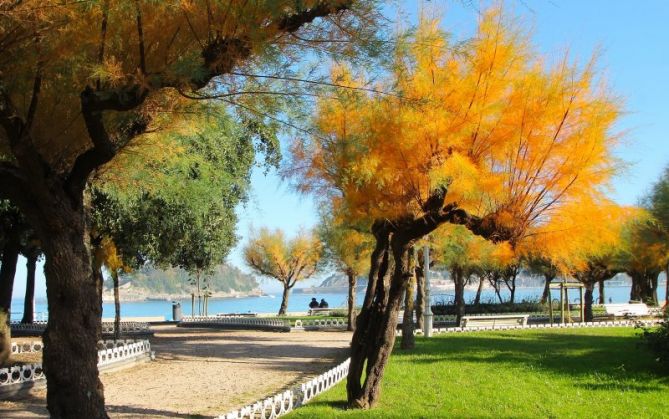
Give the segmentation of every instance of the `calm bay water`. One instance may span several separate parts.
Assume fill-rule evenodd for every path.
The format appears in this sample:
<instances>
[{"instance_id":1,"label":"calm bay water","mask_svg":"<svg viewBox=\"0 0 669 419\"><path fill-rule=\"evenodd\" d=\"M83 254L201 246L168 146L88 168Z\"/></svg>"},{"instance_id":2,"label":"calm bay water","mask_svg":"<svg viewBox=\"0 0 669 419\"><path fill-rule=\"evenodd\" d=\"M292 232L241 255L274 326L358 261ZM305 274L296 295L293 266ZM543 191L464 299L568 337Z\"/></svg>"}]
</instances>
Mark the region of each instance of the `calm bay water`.
<instances>
[{"instance_id":1,"label":"calm bay water","mask_svg":"<svg viewBox=\"0 0 669 419\"><path fill-rule=\"evenodd\" d=\"M277 313L281 303L281 294L260 297L254 297L211 299L209 303L209 314L222 313ZM172 303L168 301L144 301L142 302L122 302L121 307L122 316L132 317L153 316L164 316L166 320L172 320ZM325 298L331 308L346 308L347 295L343 293L336 294L294 294L290 295L288 310L294 312L307 311L309 302L313 296L318 299ZM629 300L630 286L607 286L605 290L606 300L615 303L624 303ZM543 288L519 288L516 292L517 302L526 299L539 299ZM14 299L12 303L12 319L17 321L21 319L23 308L23 300ZM452 291L435 291L432 295L432 303L452 300ZM37 299L35 305L36 319L40 319L40 313L47 313L46 301ZM114 303L103 303L103 317L114 317ZM180 300L183 315L191 315L191 299ZM482 296L482 301L497 301L493 290L485 290ZM570 291L569 299L573 302L578 302L578 290ZM466 290L465 297L468 302L474 298L475 290ZM663 283L658 290L660 302L664 300L665 288ZM363 292L358 292L357 303L361 304L364 297ZM595 291L595 299L598 299L598 291ZM194 306L197 312L197 299ZM555 291L553 298L558 297ZM503 297L509 296L503 293Z\"/></svg>"}]
</instances>

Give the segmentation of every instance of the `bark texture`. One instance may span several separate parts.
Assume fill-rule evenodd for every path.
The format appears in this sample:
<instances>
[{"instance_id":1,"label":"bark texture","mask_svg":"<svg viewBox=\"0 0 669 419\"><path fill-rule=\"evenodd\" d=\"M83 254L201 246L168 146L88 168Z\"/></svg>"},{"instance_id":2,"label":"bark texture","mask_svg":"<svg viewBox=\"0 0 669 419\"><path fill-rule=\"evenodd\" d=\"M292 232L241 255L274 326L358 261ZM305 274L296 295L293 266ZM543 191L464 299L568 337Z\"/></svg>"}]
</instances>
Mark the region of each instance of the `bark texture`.
<instances>
[{"instance_id":1,"label":"bark texture","mask_svg":"<svg viewBox=\"0 0 669 419\"><path fill-rule=\"evenodd\" d=\"M346 273L348 280L348 311L347 315L348 321L347 331L355 331L356 315L355 307L356 295L356 290L357 276L355 272L351 269L347 269Z\"/></svg>"},{"instance_id":2,"label":"bark texture","mask_svg":"<svg viewBox=\"0 0 669 419\"><path fill-rule=\"evenodd\" d=\"M51 210L58 214L51 219L50 234L43 235L42 239L46 252L45 272L49 282L47 293L49 308L49 321L44 337L45 348L43 356L44 368L47 378L47 403L51 416L57 418L85 417L90 418L105 418L103 387L97 369L97 342L101 327L101 312L96 283L85 238L87 237L83 209L73 210L69 202L56 201Z\"/></svg>"}]
</instances>

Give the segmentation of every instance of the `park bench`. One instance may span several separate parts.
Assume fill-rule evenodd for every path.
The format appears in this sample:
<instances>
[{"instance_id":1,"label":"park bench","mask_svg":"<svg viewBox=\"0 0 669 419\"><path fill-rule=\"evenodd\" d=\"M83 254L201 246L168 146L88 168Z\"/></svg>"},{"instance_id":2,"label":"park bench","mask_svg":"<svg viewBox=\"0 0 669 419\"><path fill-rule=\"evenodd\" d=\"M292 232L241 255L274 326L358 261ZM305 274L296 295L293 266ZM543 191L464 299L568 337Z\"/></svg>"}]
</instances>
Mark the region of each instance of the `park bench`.
<instances>
[{"instance_id":1,"label":"park bench","mask_svg":"<svg viewBox=\"0 0 669 419\"><path fill-rule=\"evenodd\" d=\"M483 327L492 326L493 328L499 326L514 326L521 325L523 326L527 325L527 321L529 316L528 314L507 314L505 315L496 315L474 316L463 316L461 322L461 327Z\"/></svg>"},{"instance_id":2,"label":"park bench","mask_svg":"<svg viewBox=\"0 0 669 419\"><path fill-rule=\"evenodd\" d=\"M332 310L333 309L327 308L310 308L308 312L309 317L310 316L322 314L323 315L329 315Z\"/></svg>"},{"instance_id":3,"label":"park bench","mask_svg":"<svg viewBox=\"0 0 669 419\"><path fill-rule=\"evenodd\" d=\"M604 304L605 310L607 315L615 317L635 317L646 316L650 315L650 311L646 304L642 303L630 303L626 304Z\"/></svg>"}]
</instances>

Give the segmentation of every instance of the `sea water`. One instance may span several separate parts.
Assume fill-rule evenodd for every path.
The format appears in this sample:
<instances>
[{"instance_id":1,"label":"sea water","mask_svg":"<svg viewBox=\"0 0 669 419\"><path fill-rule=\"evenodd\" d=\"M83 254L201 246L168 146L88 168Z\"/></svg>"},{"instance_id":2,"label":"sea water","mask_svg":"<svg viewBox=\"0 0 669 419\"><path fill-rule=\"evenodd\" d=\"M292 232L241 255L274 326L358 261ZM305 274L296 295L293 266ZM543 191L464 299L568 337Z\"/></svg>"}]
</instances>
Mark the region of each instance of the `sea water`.
<instances>
[{"instance_id":1,"label":"sea water","mask_svg":"<svg viewBox=\"0 0 669 419\"><path fill-rule=\"evenodd\" d=\"M210 299L208 303L208 311L210 315L218 313L277 313L281 304L281 294L272 294L258 297L249 297ZM121 302L121 317L146 317L163 316L167 320L172 320L172 301L142 301L140 302ZM319 300L323 297L328 303L330 308L338 308L345 309L347 302L347 295L342 293L306 294L294 293L289 297L288 312L304 312L309 309L308 305L312 298ZM630 286L606 286L605 291L606 302L619 303L624 303L629 300ZM516 293L516 301L529 300L539 300L543 291L543 286L534 288L517 288ZM16 322L21 320L24 300L14 299L12 303L11 319ZM35 320L45 319L47 311L46 299L36 299L35 304ZM452 291L436 291L432 293L432 303L449 302L453 299ZM191 298L178 300L181 305L183 315L187 316L197 312L198 303L196 298L194 312L191 303ZM482 293L482 302L497 302L497 298L492 290L488 289ZM114 303L103 303L103 317L114 317ZM578 302L579 297L578 290L570 290L568 299L572 302ZM465 294L465 301L470 302L475 297L475 290L466 289ZM665 297L665 287L661 285L658 289L658 297L662 302ZM356 300L358 305L362 303L364 296L364 292L358 292ZM596 287L594 294L595 301L597 301L599 294ZM502 293L502 298L508 299L508 291ZM553 298L559 297L557 292L553 292Z\"/></svg>"}]
</instances>

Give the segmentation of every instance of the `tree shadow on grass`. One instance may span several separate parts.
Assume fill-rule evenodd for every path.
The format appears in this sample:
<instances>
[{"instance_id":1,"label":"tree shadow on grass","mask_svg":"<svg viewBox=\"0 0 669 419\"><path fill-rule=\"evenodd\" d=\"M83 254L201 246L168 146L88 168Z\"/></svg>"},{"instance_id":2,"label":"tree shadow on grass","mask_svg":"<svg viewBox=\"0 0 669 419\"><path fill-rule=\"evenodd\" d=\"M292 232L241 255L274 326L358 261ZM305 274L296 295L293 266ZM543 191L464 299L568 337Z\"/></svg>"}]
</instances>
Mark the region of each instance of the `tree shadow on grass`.
<instances>
[{"instance_id":1,"label":"tree shadow on grass","mask_svg":"<svg viewBox=\"0 0 669 419\"><path fill-rule=\"evenodd\" d=\"M656 383L669 386L669 371L658 364L651 353L642 346L638 335L620 336L592 334L521 331L519 332L493 332L480 335L474 334L445 336L431 339L420 339L418 345L420 354L395 352L394 356L398 362L411 362L426 364L442 362L503 364L515 367L523 367L543 370L550 373L585 379L597 373L596 383L575 384L583 388L594 390L629 390L641 392L658 391L657 385L646 385L642 381L651 379Z\"/></svg>"}]
</instances>

